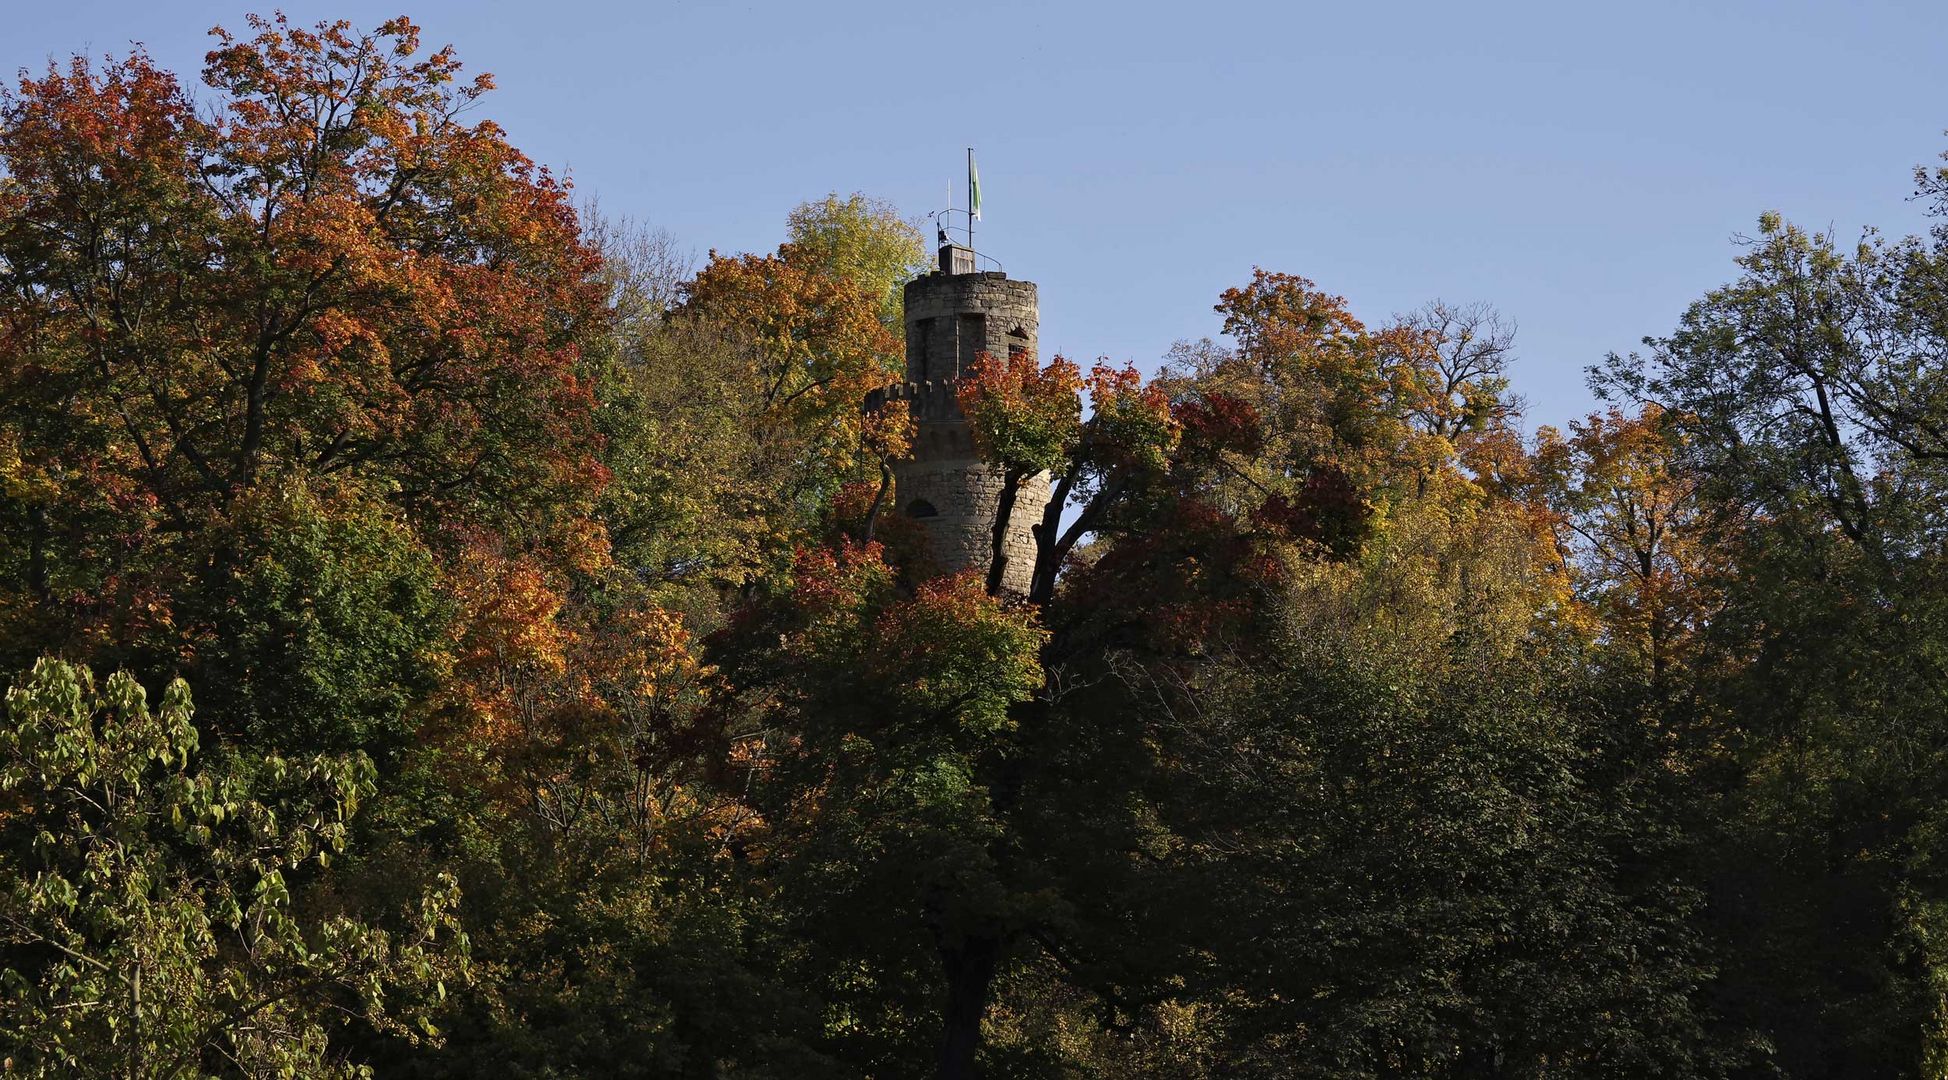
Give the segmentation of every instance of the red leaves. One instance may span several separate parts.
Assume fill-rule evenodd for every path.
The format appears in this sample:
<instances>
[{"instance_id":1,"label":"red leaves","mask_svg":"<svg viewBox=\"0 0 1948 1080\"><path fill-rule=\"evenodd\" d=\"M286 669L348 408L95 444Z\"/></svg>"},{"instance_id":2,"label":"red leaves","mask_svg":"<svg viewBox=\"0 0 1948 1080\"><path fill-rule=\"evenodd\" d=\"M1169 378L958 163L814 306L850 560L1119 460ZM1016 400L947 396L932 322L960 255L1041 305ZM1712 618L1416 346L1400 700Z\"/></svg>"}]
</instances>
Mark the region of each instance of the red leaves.
<instances>
[{"instance_id":1,"label":"red leaves","mask_svg":"<svg viewBox=\"0 0 1948 1080\"><path fill-rule=\"evenodd\" d=\"M1101 467L1135 469L1159 473L1167 468L1182 430L1173 412L1168 394L1156 383L1145 384L1139 372L1129 365L1117 369L1101 361L1092 370L1087 382L1093 413L1088 423L1087 448L1091 460Z\"/></svg>"},{"instance_id":2,"label":"red leaves","mask_svg":"<svg viewBox=\"0 0 1948 1080\"><path fill-rule=\"evenodd\" d=\"M28 190L43 185L61 186L71 198L83 189L107 185L149 188L158 177L183 178L184 149L206 139L208 134L174 76L153 66L147 54L138 49L125 59L107 62L99 71L85 57L73 57L65 73L51 65L43 79L22 78L16 93L8 95L0 132L0 151L15 182Z\"/></svg>"},{"instance_id":3,"label":"red leaves","mask_svg":"<svg viewBox=\"0 0 1948 1080\"><path fill-rule=\"evenodd\" d=\"M1208 462L1225 453L1255 455L1262 447L1264 439L1261 416L1256 408L1241 398L1226 393L1208 392L1173 403L1173 415L1183 432L1182 445L1185 457L1200 462Z\"/></svg>"},{"instance_id":4,"label":"red leaves","mask_svg":"<svg viewBox=\"0 0 1948 1080\"><path fill-rule=\"evenodd\" d=\"M577 376L579 336L599 321L601 301L565 190L506 143L492 124L463 125L455 113L488 85L454 86L459 66L448 49L416 60L418 29L403 19L361 36L339 22L302 30L281 17L250 20L256 36L243 41L217 30L204 81L222 93L207 122L198 118L174 79L139 53L96 69L84 60L23 83L0 104L0 163L10 177L0 255L23 287L0 304L0 326L35 326L36 339L0 338L0 351L32 353L72 388L70 410L100 423L98 437L141 463L140 478L169 507L211 506L268 475L316 471L394 491L404 503L481 523L516 505L587 503L598 483L590 390Z\"/></svg>"},{"instance_id":5,"label":"red leaves","mask_svg":"<svg viewBox=\"0 0 1948 1080\"><path fill-rule=\"evenodd\" d=\"M971 423L976 441L987 459L1025 473L1062 470L1080 435L1080 373L1076 365L1058 355L1044 368L1025 352L1002 358L981 352L957 388L961 410Z\"/></svg>"},{"instance_id":6,"label":"red leaves","mask_svg":"<svg viewBox=\"0 0 1948 1080\"><path fill-rule=\"evenodd\" d=\"M858 544L844 539L837 547L801 549L797 554L792 571L791 594L794 606L815 626L863 610L882 599L892 588L893 572L883 559L883 548L877 543Z\"/></svg>"},{"instance_id":7,"label":"red leaves","mask_svg":"<svg viewBox=\"0 0 1948 1080\"><path fill-rule=\"evenodd\" d=\"M1342 470L1328 464L1313 469L1295 498L1279 494L1270 495L1252 514L1255 524L1287 538L1320 544L1336 555L1343 556L1352 552L1364 534L1371 511L1357 489Z\"/></svg>"}]
</instances>

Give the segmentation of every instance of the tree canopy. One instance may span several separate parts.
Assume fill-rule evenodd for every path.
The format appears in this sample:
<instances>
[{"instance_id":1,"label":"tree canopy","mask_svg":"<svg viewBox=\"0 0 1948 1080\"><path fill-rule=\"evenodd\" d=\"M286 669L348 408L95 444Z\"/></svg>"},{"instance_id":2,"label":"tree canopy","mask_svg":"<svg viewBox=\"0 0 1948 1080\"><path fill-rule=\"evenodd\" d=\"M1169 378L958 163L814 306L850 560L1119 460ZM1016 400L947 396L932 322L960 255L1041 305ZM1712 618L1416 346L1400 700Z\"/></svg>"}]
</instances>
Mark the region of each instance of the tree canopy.
<instances>
[{"instance_id":1,"label":"tree canopy","mask_svg":"<svg viewBox=\"0 0 1948 1080\"><path fill-rule=\"evenodd\" d=\"M865 406L904 371L902 287L927 268L923 235L886 200L831 192L784 211L776 249L688 256L671 236L583 205L488 118L491 85L401 17L370 30L270 16L216 32L196 91L142 53L56 62L0 93L0 759L0 1072L38 1077L1095 1077L1800 1078L1948 1075L1948 735L1939 708L1948 646L1948 230L1848 244L1766 214L1720 286L1637 352L1591 360L1599 413L1527 430L1512 320L1481 301L1374 314L1296 272L1247 267L1214 301L1222 332L1141 364L981 354L953 388L993 545L946 573L896 488L920 429L903 404ZM1919 198L1948 218L1948 170L1919 170ZM1022 591L1003 569L1025 524L1034 566Z\"/></svg>"}]
</instances>

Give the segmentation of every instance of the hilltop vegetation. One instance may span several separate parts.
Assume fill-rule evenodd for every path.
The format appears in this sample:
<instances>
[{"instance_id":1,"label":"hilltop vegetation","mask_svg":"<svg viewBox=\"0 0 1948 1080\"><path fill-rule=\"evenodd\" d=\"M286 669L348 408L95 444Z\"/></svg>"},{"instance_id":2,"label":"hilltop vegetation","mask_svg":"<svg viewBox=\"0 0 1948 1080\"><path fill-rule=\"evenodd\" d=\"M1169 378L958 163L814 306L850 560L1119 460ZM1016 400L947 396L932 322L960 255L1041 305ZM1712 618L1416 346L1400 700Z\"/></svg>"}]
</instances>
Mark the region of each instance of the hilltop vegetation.
<instances>
[{"instance_id":1,"label":"hilltop vegetation","mask_svg":"<svg viewBox=\"0 0 1948 1080\"><path fill-rule=\"evenodd\" d=\"M1509 323L1487 306L1440 303L1375 321L1305 277L1262 269L1217 299L1224 338L1180 344L1155 373L1030 356L985 359L958 390L983 454L1012 481L1046 470L1060 492L1026 596L1003 593L998 566L938 577L889 485L914 425L860 403L903 371L900 286L925 267L924 237L884 202L836 194L792 208L775 252L688 258L665 236L588 211L485 117L490 86L400 18L369 31L274 18L217 37L195 95L143 54L50 66L0 96L0 668L10 680L0 741L0 1071L29 1076L725 1077L1839 1077L1948 1075L1948 549L1948 232L1846 245L1766 215L1726 285L1697 300L1672 332L1591 369L1607 408L1561 430L1524 431ZM1918 171L1919 197L1948 214L1948 171Z\"/></svg>"}]
</instances>

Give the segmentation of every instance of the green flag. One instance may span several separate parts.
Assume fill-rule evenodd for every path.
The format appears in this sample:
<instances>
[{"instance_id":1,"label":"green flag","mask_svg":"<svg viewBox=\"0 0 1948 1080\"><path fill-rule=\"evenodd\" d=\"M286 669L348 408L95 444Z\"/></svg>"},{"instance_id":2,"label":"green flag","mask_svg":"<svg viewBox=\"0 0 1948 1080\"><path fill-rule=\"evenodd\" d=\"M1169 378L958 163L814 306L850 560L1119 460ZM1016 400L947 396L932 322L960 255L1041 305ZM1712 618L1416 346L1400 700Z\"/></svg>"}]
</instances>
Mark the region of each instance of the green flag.
<instances>
[{"instance_id":1,"label":"green flag","mask_svg":"<svg viewBox=\"0 0 1948 1080\"><path fill-rule=\"evenodd\" d=\"M973 153L970 147L968 158L968 174L969 212L972 220L981 220L981 194L980 183Z\"/></svg>"}]
</instances>

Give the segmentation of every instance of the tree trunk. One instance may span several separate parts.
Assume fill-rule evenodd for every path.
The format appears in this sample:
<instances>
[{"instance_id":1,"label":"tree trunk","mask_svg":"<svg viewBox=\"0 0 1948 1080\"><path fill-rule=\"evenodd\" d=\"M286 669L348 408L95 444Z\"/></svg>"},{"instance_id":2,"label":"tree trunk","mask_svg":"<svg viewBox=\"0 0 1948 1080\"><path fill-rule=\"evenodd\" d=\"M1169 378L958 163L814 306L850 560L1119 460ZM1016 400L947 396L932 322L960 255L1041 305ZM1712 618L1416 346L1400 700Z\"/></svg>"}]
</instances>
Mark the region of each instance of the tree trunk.
<instances>
[{"instance_id":1,"label":"tree trunk","mask_svg":"<svg viewBox=\"0 0 1948 1080\"><path fill-rule=\"evenodd\" d=\"M992 532L991 555L985 590L991 595L1000 595L1008 563L1006 537L1021 483L1025 475L1021 469L1009 468L1004 473L1003 485L1000 492Z\"/></svg>"},{"instance_id":2,"label":"tree trunk","mask_svg":"<svg viewBox=\"0 0 1948 1080\"><path fill-rule=\"evenodd\" d=\"M880 462L881 482L868 511L862 531L861 543L869 543L874 540L877 522L886 498L894 484L894 473L889 463L883 457Z\"/></svg>"},{"instance_id":3,"label":"tree trunk","mask_svg":"<svg viewBox=\"0 0 1948 1080\"><path fill-rule=\"evenodd\" d=\"M947 983L947 998L942 1017L943 1027L938 1064L937 1080L973 1080L981 1037L981 1027L1000 950L1000 940L992 935L964 938L956 947L941 946L940 952Z\"/></svg>"}]
</instances>

